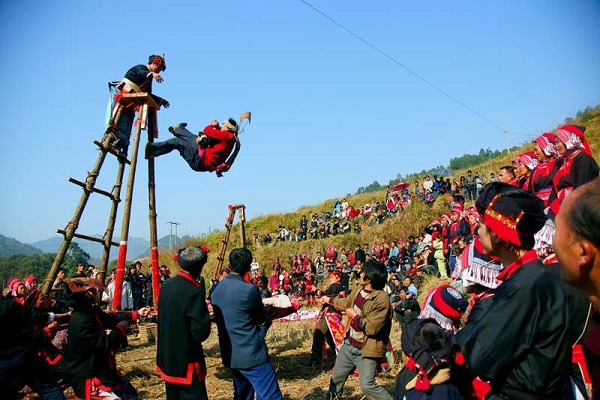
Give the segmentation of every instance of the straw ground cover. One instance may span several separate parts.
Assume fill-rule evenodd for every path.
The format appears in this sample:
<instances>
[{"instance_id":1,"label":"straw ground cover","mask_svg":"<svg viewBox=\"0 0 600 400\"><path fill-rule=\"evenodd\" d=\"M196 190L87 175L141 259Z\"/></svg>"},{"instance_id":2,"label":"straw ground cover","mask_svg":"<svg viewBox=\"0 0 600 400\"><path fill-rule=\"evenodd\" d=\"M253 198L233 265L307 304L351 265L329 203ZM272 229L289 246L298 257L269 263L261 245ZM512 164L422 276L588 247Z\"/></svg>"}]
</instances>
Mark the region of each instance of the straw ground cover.
<instances>
[{"instance_id":1,"label":"straw ground cover","mask_svg":"<svg viewBox=\"0 0 600 400\"><path fill-rule=\"evenodd\" d=\"M267 342L272 362L276 370L279 383L285 399L294 400L324 399L329 385L328 371L333 365L335 359L332 353L328 352L329 357L322 368L303 366L309 360L312 341L312 333L316 320L295 322L275 322L267 334ZM119 369L126 375L137 389L141 399L166 399L163 383L155 371L155 361L156 347L154 343L143 344L135 337L130 337L130 347L117 355ZM216 327L213 323L211 335L204 345L208 373L206 381L209 398L217 400L231 400L233 396L233 382L230 372L221 364ZM350 376L347 382L343 397L349 400L362 398L357 376ZM376 380L391 393L395 390L395 380L398 370L398 364L391 372L379 375ZM398 323L394 322L391 337L395 353L399 351L400 332Z\"/></svg>"}]
</instances>

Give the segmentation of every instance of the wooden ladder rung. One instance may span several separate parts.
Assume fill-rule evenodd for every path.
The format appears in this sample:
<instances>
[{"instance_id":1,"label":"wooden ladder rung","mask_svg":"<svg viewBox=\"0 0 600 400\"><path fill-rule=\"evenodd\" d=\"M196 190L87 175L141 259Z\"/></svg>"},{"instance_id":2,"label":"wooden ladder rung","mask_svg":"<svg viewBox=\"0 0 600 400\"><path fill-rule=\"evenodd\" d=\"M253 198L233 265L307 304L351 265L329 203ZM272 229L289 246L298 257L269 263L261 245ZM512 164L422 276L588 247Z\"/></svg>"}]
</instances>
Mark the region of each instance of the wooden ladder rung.
<instances>
[{"instance_id":1,"label":"wooden ladder rung","mask_svg":"<svg viewBox=\"0 0 600 400\"><path fill-rule=\"evenodd\" d=\"M98 243L103 244L105 243L104 239L85 235L76 233L73 233L73 237L79 238ZM66 235L66 231L61 229L57 229L56 232L63 235ZM115 242L111 242L109 243L113 246L119 246L119 243Z\"/></svg>"},{"instance_id":2,"label":"wooden ladder rung","mask_svg":"<svg viewBox=\"0 0 600 400\"><path fill-rule=\"evenodd\" d=\"M97 193L101 194L107 197L108 197L114 201L116 200L113 194L109 192L100 189L94 188L92 188L91 191ZM86 184L71 177L68 177L68 181L77 185L83 188L84 189L86 189L87 185Z\"/></svg>"},{"instance_id":3,"label":"wooden ladder rung","mask_svg":"<svg viewBox=\"0 0 600 400\"><path fill-rule=\"evenodd\" d=\"M123 160L126 164L130 165L131 164L130 160L128 160L125 154L109 146L105 146L103 143L96 140L93 141L94 145L95 144L100 148L112 154L121 160Z\"/></svg>"}]
</instances>

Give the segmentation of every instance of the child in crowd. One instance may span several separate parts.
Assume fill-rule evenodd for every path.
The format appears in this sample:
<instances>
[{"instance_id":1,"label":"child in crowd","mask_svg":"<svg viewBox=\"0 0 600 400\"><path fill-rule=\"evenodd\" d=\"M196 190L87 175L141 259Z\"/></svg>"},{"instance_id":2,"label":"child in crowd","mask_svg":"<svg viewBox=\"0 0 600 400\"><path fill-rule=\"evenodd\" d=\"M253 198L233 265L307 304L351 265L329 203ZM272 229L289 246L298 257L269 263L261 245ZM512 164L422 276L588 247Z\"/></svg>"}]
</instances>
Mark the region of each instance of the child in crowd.
<instances>
[{"instance_id":1,"label":"child in crowd","mask_svg":"<svg viewBox=\"0 0 600 400\"><path fill-rule=\"evenodd\" d=\"M397 376L395 398L397 400L458 400L462 399L456 384L453 379L453 375L456 365L461 365L465 362L460 352L460 348L456 345L453 334L446 331L433 319L414 319L403 324L401 339L402 358L405 366Z\"/></svg>"}]
</instances>

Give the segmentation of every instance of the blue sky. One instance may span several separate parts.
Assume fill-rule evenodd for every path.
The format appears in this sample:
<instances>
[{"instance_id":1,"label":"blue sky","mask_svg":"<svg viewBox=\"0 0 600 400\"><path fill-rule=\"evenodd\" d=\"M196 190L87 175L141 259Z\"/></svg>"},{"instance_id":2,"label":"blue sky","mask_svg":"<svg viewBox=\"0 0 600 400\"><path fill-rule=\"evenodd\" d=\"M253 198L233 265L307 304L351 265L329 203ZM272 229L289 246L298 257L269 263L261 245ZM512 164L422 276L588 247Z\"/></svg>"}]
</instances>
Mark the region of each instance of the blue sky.
<instances>
[{"instance_id":1,"label":"blue sky","mask_svg":"<svg viewBox=\"0 0 600 400\"><path fill-rule=\"evenodd\" d=\"M559 124L563 119L600 102L600 1L470 1L452 2L300 0L276 1L148 1L136 7L118 1L58 1L9 0L0 2L0 22L3 94L0 98L0 156L2 199L0 210L0 233L28 243L50 237L71 218L82 189L65 181L69 175L82 181L98 155L92 140L101 138L108 94L107 81L121 79L128 67L145 62L150 53L166 53L167 65L163 84L154 84L154 92L170 101L171 108L159 111L160 141L169 138L168 126L185 121L195 133L215 118L219 120L251 110L254 120L241 136L242 150L232 170L219 180L214 174L193 172L176 152L156 159L156 188L159 238L169 233L168 221L180 222L178 233L196 235L224 225L228 204L245 203L248 219L273 212L284 212L342 196L376 180L383 184L393 177L447 163L451 157L485 148L500 149L507 147L506 129L510 145L517 145ZM148 238L147 167L143 159L138 165L130 231L131 236ZM92 194L78 231L86 235L105 232L110 201ZM114 179L114 159L108 158L96 187L110 190ZM317 9L351 32L344 30L305 3ZM434 85L436 89L406 70L404 66ZM455 99L476 112L464 109Z\"/></svg>"}]
</instances>

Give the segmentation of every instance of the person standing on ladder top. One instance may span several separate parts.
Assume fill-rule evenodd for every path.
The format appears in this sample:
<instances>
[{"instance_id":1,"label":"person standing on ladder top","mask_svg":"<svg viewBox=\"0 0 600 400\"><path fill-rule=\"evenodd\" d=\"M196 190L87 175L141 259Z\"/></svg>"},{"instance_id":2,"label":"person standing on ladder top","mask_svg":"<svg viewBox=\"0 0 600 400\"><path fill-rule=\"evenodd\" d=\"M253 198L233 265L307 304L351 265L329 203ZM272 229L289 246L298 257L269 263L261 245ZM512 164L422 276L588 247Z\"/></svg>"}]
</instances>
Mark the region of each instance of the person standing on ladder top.
<instances>
[{"instance_id":1,"label":"person standing on ladder top","mask_svg":"<svg viewBox=\"0 0 600 400\"><path fill-rule=\"evenodd\" d=\"M214 119L199 135L195 135L186 129L187 123L182 123L168 128L175 137L166 141L151 143L147 143L145 151L146 159L157 157L177 150L193 170L199 172L216 172L218 177L222 177L222 173L229 170L239 152L240 144L238 137L238 124L234 119L230 118L221 124Z\"/></svg>"},{"instance_id":2,"label":"person standing on ladder top","mask_svg":"<svg viewBox=\"0 0 600 400\"><path fill-rule=\"evenodd\" d=\"M113 146L121 150L125 150L128 146L133 122L137 105L131 104L126 106L120 106L120 101L123 95L129 93L149 93L158 106L163 106L168 109L170 104L167 100L152 94L152 83L154 79L159 83L163 83L163 78L159 72L166 71L165 55L149 55L149 60L147 65L143 64L136 65L128 70L121 81L113 82L109 82L109 88L110 94L107 112L107 119L106 134L109 138L109 143ZM122 107L118 121L115 121L118 110Z\"/></svg>"}]
</instances>

